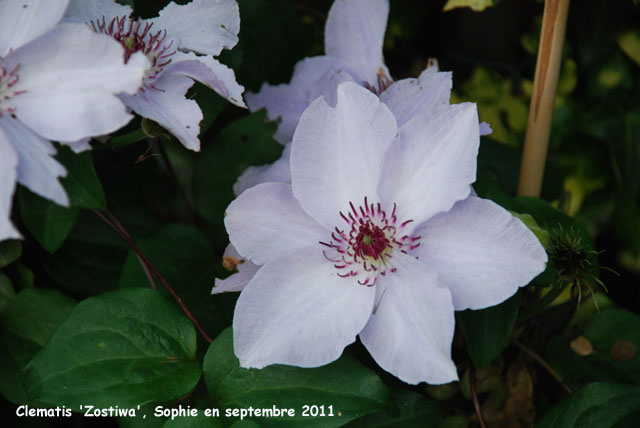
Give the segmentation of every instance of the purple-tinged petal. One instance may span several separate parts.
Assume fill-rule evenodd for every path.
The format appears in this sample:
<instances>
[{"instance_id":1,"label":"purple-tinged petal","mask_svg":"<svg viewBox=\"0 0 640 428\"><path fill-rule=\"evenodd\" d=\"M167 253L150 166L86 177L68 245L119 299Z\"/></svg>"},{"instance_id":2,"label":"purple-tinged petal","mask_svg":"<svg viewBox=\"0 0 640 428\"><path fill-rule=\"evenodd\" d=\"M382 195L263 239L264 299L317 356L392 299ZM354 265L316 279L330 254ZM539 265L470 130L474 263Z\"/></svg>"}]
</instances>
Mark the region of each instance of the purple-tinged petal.
<instances>
[{"instance_id":1,"label":"purple-tinged petal","mask_svg":"<svg viewBox=\"0 0 640 428\"><path fill-rule=\"evenodd\" d=\"M256 111L262 108L267 108L267 117L271 120L281 120L274 138L283 144L289 143L292 139L295 130L301 115L311 102L323 94L331 107L336 105L336 91L339 84L348 81L355 81L352 75L353 71L348 64L341 60L326 56L318 56L304 59L296 64L290 84L271 85L263 84L259 93L246 93L246 99L251 111Z\"/></svg>"},{"instance_id":2,"label":"purple-tinged petal","mask_svg":"<svg viewBox=\"0 0 640 428\"><path fill-rule=\"evenodd\" d=\"M225 250L223 258L223 264L227 261L236 267L237 272L224 279L215 278L214 286L211 293L216 294L227 292L237 292L242 291L247 284L254 276L260 267L244 257L240 255L232 244L229 244Z\"/></svg>"},{"instance_id":3,"label":"purple-tinged petal","mask_svg":"<svg viewBox=\"0 0 640 428\"><path fill-rule=\"evenodd\" d=\"M85 24L62 24L46 34L8 55L5 59L5 68L18 66L17 73L19 80L14 87L16 91L26 91L7 100L7 105L16 109L15 114L24 124L45 138L63 142L73 142L90 136L108 134L125 125L132 117L117 97L118 92L135 93L140 86L148 61L142 53L134 54L125 66L123 62L123 48L109 36L94 33Z\"/></svg>"},{"instance_id":4,"label":"purple-tinged petal","mask_svg":"<svg viewBox=\"0 0 640 428\"><path fill-rule=\"evenodd\" d=\"M91 138L86 138L73 142L65 143L63 144L71 148L71 150L75 153L80 153L91 149L91 147L90 142Z\"/></svg>"},{"instance_id":5,"label":"purple-tinged petal","mask_svg":"<svg viewBox=\"0 0 640 428\"><path fill-rule=\"evenodd\" d=\"M277 258L264 265L242 292L237 302L233 319L234 348L242 366L259 368L276 363L307 367L316 367L332 362L342 354L344 347L353 342L371 314L375 293L375 287L360 286L353 278L340 278L333 265L324 258L318 245L307 248L302 248Z\"/></svg>"},{"instance_id":6,"label":"purple-tinged petal","mask_svg":"<svg viewBox=\"0 0 640 428\"><path fill-rule=\"evenodd\" d=\"M285 183L263 183L245 191L229 205L226 211L225 224L231 242L238 251L258 265L262 265L269 261L293 250L315 244L319 250L323 247L318 242L330 239L331 232L322 227L303 211L298 202L293 196L290 185Z\"/></svg>"},{"instance_id":7,"label":"purple-tinged petal","mask_svg":"<svg viewBox=\"0 0 640 428\"><path fill-rule=\"evenodd\" d=\"M64 16L64 21L69 22L89 24L92 21L96 22L104 18L107 22L116 17L128 17L132 12L132 8L127 5L122 5L113 0L70 0L69 5Z\"/></svg>"},{"instance_id":8,"label":"purple-tinged petal","mask_svg":"<svg viewBox=\"0 0 640 428\"><path fill-rule=\"evenodd\" d=\"M393 262L397 271L378 278L376 302L374 306L374 312L360 335L361 340L378 364L384 369L410 385L425 382L432 384L442 384L457 380L456 367L451 359L451 347L454 331L454 311L449 290L440 283L434 270L408 255L399 252L393 254Z\"/></svg>"},{"instance_id":9,"label":"purple-tinged petal","mask_svg":"<svg viewBox=\"0 0 640 428\"><path fill-rule=\"evenodd\" d=\"M448 211L456 201L466 198L470 191L470 184L476 180L476 159L479 145L478 120L475 104L465 103L445 106L430 110L415 117L400 128L398 137L390 148L385 159L379 191L382 199L387 205L397 203L399 218L414 219L413 225L417 225L439 212Z\"/></svg>"},{"instance_id":10,"label":"purple-tinged petal","mask_svg":"<svg viewBox=\"0 0 640 428\"><path fill-rule=\"evenodd\" d=\"M237 196L246 190L258 184L269 182L291 183L290 160L290 154L291 144L286 145L281 157L272 164L250 167L246 169L233 186L234 194Z\"/></svg>"},{"instance_id":11,"label":"purple-tinged petal","mask_svg":"<svg viewBox=\"0 0 640 428\"><path fill-rule=\"evenodd\" d=\"M68 196L57 178L66 175L66 169L54 159L56 151L52 143L36 134L25 126L18 120L6 116L0 119L0 128L4 133L9 144L11 144L18 158L17 177L18 182L41 196L53 201L60 205L68 206L69 202Z\"/></svg>"},{"instance_id":12,"label":"purple-tinged petal","mask_svg":"<svg viewBox=\"0 0 640 428\"><path fill-rule=\"evenodd\" d=\"M158 17L150 20L154 25L155 30L166 30L171 37L176 36L180 38L180 49L193 51L216 56L224 49L230 49L239 41L237 36L240 26L240 18L238 5L236 0L194 0L187 4L179 5L171 2L160 12Z\"/></svg>"},{"instance_id":13,"label":"purple-tinged petal","mask_svg":"<svg viewBox=\"0 0 640 428\"><path fill-rule=\"evenodd\" d=\"M493 133L493 131L489 123L485 121L484 121L479 124L480 128L479 130L480 136L485 136L489 135Z\"/></svg>"},{"instance_id":14,"label":"purple-tinged petal","mask_svg":"<svg viewBox=\"0 0 640 428\"><path fill-rule=\"evenodd\" d=\"M538 274L544 270L547 259L545 250L532 232L518 219L501 207L490 201L471 196L465 200L457 203L449 212L437 215L416 229L415 233L421 235L421 245L412 253L424 263L434 268L438 273L439 280L451 290L455 310L480 309L495 305L505 300L515 293L519 287L525 286Z\"/></svg>"},{"instance_id":15,"label":"purple-tinged petal","mask_svg":"<svg viewBox=\"0 0 640 428\"><path fill-rule=\"evenodd\" d=\"M195 83L189 77L178 74L162 74L154 83L155 90L148 87L134 95L121 94L120 99L129 107L139 115L153 120L171 132L186 148L196 151L200 151L199 130L199 124L203 117L201 110L196 101L185 98L186 91Z\"/></svg>"},{"instance_id":16,"label":"purple-tinged petal","mask_svg":"<svg viewBox=\"0 0 640 428\"><path fill-rule=\"evenodd\" d=\"M214 90L219 94L234 104L240 107L246 107L242 98L244 88L236 82L235 76L233 70L209 56L200 56L193 53L176 52L171 58L173 62L163 70L162 74L178 74L187 76L200 82Z\"/></svg>"},{"instance_id":17,"label":"purple-tinged petal","mask_svg":"<svg viewBox=\"0 0 640 428\"><path fill-rule=\"evenodd\" d=\"M380 95L381 101L385 103L395 115L399 128L415 116L426 111L449 103L451 89L452 87L452 74L449 72L438 72L436 67L429 67L417 78L404 79L393 83L389 88Z\"/></svg>"},{"instance_id":18,"label":"purple-tinged petal","mask_svg":"<svg viewBox=\"0 0 640 428\"><path fill-rule=\"evenodd\" d=\"M17 231L11 222L10 217L14 190L17 177L17 172L18 158L12 146L9 142L7 137L0 126L0 242L9 239L16 239L21 237L20 233Z\"/></svg>"},{"instance_id":19,"label":"purple-tinged petal","mask_svg":"<svg viewBox=\"0 0 640 428\"><path fill-rule=\"evenodd\" d=\"M7 53L20 47L37 38L53 28L59 23L63 16L67 7L69 0L4 0L0 2L0 57L4 57Z\"/></svg>"},{"instance_id":20,"label":"purple-tinged petal","mask_svg":"<svg viewBox=\"0 0 640 428\"><path fill-rule=\"evenodd\" d=\"M361 84L366 82L373 86L377 87L378 77L380 70L388 76L388 72L384 63L382 50L389 8L388 0L336 0L330 9L325 28L325 50L326 54L343 60L348 63L356 70L363 81L357 82Z\"/></svg>"},{"instance_id":21,"label":"purple-tinged petal","mask_svg":"<svg viewBox=\"0 0 640 428\"><path fill-rule=\"evenodd\" d=\"M291 157L292 191L306 212L330 230L344 223L339 211L349 210L349 202L359 205L365 196L375 203L379 200L377 188L384 156L397 132L396 123L392 113L374 94L362 87L350 82L338 86L336 107L331 108L323 98L316 99L303 113L293 139Z\"/></svg>"}]
</instances>

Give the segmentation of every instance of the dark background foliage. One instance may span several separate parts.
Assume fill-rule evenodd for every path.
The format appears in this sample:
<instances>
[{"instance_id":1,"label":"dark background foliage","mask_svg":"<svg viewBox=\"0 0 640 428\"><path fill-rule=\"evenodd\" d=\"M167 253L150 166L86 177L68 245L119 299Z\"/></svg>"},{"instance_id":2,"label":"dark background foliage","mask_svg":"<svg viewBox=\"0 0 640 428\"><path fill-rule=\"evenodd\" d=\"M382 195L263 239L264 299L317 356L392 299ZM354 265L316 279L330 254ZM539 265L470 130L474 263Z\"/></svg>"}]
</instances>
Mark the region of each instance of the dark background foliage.
<instances>
[{"instance_id":1,"label":"dark background foliage","mask_svg":"<svg viewBox=\"0 0 640 428\"><path fill-rule=\"evenodd\" d=\"M264 111L252 114L228 104L209 89L195 84L190 93L203 108L202 153L189 152L169 137L146 138L138 119L107 142L95 141L93 151L77 157L61 148L58 157L71 173L64 183L74 205L69 209L58 207L21 188L16 194L14 219L26 239L0 243L0 309L4 334L0 339L0 387L3 419L22 425L152 426L151 421L117 419L16 419L16 403L75 405L84 396L91 404L117 396L122 406L145 402L198 407L259 405L268 402L260 388L274 390L286 403L338 402L353 411L342 421L352 426L427 426L466 427L474 424L469 378L473 362L477 367L477 389L488 426L515 427L537 420L541 426L634 426L640 411L640 360L635 351L640 344L640 114L640 8L632 1L585 0L572 2L542 198L547 202L514 198L543 4L533 0L504 0L480 13L463 8L443 13L444 1L392 0L384 51L387 64L394 79L418 76L430 58L437 58L441 70L454 70L454 101L477 101L481 118L490 122L495 133L481 142L477 192L518 213L528 213L545 232L577 233L584 250L600 252L590 272L607 285L608 295L593 281L600 308L584 296L579 306L569 287L549 306L536 310L536 301L559 276L552 268L521 293L494 309L458 314L458 330L453 351L462 379L459 385L409 387L378 368L359 344L352 345L338 362L318 371L277 367L263 375L238 369L228 336L236 295L209 296L214 277L227 275L220 262L227 240L221 218L233 195L231 185L247 166L273 162L283 149L271 139L276 125L265 121ZM46 383L32 379L74 356L56 354L66 347L82 353L80 334L102 324L116 308L129 308L137 323L147 322L161 306L185 335L170 338L173 355L144 351L161 362L182 355L163 383L126 399L128 388L107 393L92 379L122 370L92 360L87 349L87 372L73 372L67 380L79 390L61 398L46 394ZM323 53L323 29L330 0L239 0L242 25L239 45L221 56L248 91L257 91L262 83L287 82L298 59ZM211 347L199 336L196 348L193 328L168 297L137 288L149 285L134 253L92 210L111 209L215 341ZM130 0L140 17L154 16L168 1ZM543 358L564 381L564 388L536 358ZM175 425L216 426L210 421L173 421ZM297 426L302 420L280 425L273 421L257 420L259 426ZM252 393L237 380L251 377ZM635 34L638 46L628 45L624 36ZM334 419L327 419L316 426L340 426ZM118 299L102 293L119 289ZM148 392L161 387L166 396ZM344 391L356 391L346 400ZM151 418L156 427L165 422Z\"/></svg>"}]
</instances>

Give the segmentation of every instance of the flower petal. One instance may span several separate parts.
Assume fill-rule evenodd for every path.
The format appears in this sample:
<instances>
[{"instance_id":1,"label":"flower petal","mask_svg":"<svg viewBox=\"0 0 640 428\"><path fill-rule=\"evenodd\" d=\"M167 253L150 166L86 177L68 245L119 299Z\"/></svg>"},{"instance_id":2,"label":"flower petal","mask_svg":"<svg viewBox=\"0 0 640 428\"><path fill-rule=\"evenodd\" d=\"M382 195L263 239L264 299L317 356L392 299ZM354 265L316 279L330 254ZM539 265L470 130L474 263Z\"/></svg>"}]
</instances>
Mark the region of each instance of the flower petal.
<instances>
[{"instance_id":1,"label":"flower petal","mask_svg":"<svg viewBox=\"0 0 640 428\"><path fill-rule=\"evenodd\" d=\"M60 205L68 206L69 202L66 192L58 180L58 176L66 176L66 169L54 159L56 151L52 143L31 131L18 120L6 117L0 119L0 128L3 132L8 142L13 148L18 157L17 178L18 182L41 196L51 200Z\"/></svg>"},{"instance_id":2,"label":"flower petal","mask_svg":"<svg viewBox=\"0 0 640 428\"><path fill-rule=\"evenodd\" d=\"M8 55L5 60L8 66L19 64L18 74L20 79L15 86L15 91L27 91L11 98L7 104L16 109L15 115L30 128L47 139L65 142L73 142L90 136L110 133L125 125L132 117L115 95L122 92L135 93L141 85L143 74L149 63L142 53L133 55L127 64L123 64L123 48L109 36L94 33L85 24L62 24L46 34Z\"/></svg>"},{"instance_id":3,"label":"flower petal","mask_svg":"<svg viewBox=\"0 0 640 428\"><path fill-rule=\"evenodd\" d=\"M314 367L330 363L340 356L345 346L353 342L371 314L375 292L374 288L361 286L354 280L337 276L335 267L323 257L320 247L301 248L271 261L262 267L242 292L237 302L233 320L234 348L242 366L259 368L276 363L294 365L302 367Z\"/></svg>"},{"instance_id":4,"label":"flower petal","mask_svg":"<svg viewBox=\"0 0 640 428\"><path fill-rule=\"evenodd\" d=\"M474 309L481 309L501 303L515 293L519 287L525 286L538 274L544 270L547 259L546 252L536 237L522 222L500 206L488 200L470 196L466 200L456 203L449 212L439 214L415 230L421 237L421 245L413 252L422 262L436 269L439 280L451 290L455 310Z\"/></svg>"},{"instance_id":5,"label":"flower petal","mask_svg":"<svg viewBox=\"0 0 640 428\"><path fill-rule=\"evenodd\" d=\"M9 52L18 48L39 37L56 26L63 16L67 7L69 0L4 0L0 2L0 57L4 57Z\"/></svg>"},{"instance_id":6,"label":"flower petal","mask_svg":"<svg viewBox=\"0 0 640 428\"><path fill-rule=\"evenodd\" d=\"M214 286L211 293L216 294L226 292L237 292L242 290L254 276L261 267L240 255L232 244L229 244L225 250L224 257L232 257L238 262L235 266L237 272L224 279L215 278Z\"/></svg>"},{"instance_id":7,"label":"flower petal","mask_svg":"<svg viewBox=\"0 0 640 428\"><path fill-rule=\"evenodd\" d=\"M80 153L84 151L90 150L91 148L90 142L91 138L85 138L74 142L64 143L65 145L69 146L74 153Z\"/></svg>"},{"instance_id":8,"label":"flower petal","mask_svg":"<svg viewBox=\"0 0 640 428\"><path fill-rule=\"evenodd\" d=\"M16 239L21 237L20 233L14 227L10 219L12 202L17 176L17 172L18 158L12 146L8 140L0 124L0 241L8 239Z\"/></svg>"},{"instance_id":9,"label":"flower petal","mask_svg":"<svg viewBox=\"0 0 640 428\"><path fill-rule=\"evenodd\" d=\"M171 37L176 36L180 38L180 48L206 54L217 56L223 48L230 49L239 41L237 36L240 26L240 18L237 0L194 0L184 5L179 5L173 2L169 3L165 8L161 10L158 17L150 20L154 24L154 28L158 30L166 30Z\"/></svg>"},{"instance_id":10,"label":"flower petal","mask_svg":"<svg viewBox=\"0 0 640 428\"><path fill-rule=\"evenodd\" d=\"M326 56L318 56L304 59L296 64L290 83L273 86L264 83L258 93L246 93L246 99L251 111L255 111L266 107L269 120L281 119L278 130L274 136L276 140L284 144L291 141L301 115L311 102L323 94L330 105L334 107L336 100L336 91L339 84L348 81L354 81L352 68L342 60Z\"/></svg>"},{"instance_id":11,"label":"flower petal","mask_svg":"<svg viewBox=\"0 0 640 428\"><path fill-rule=\"evenodd\" d=\"M414 225L419 224L439 212L449 210L456 201L466 198L470 191L470 184L476 180L476 161L479 143L479 126L475 104L465 103L445 106L430 110L415 117L400 128L398 137L388 151L383 167L379 191L383 202L387 204L397 203L399 219L414 219Z\"/></svg>"},{"instance_id":12,"label":"flower petal","mask_svg":"<svg viewBox=\"0 0 640 428\"><path fill-rule=\"evenodd\" d=\"M286 145L281 157L272 164L250 167L245 170L233 186L234 194L237 196L246 190L260 183L271 182L291 183L290 160L290 154L291 144Z\"/></svg>"},{"instance_id":13,"label":"flower petal","mask_svg":"<svg viewBox=\"0 0 640 428\"><path fill-rule=\"evenodd\" d=\"M435 271L414 258L398 252L393 254L393 262L397 271L378 278L376 303L370 319L360 335L361 341L381 367L403 381L412 384L427 382L431 384L441 384L457 380L457 370L451 358L451 347L454 331L454 311L449 290L440 284Z\"/></svg>"},{"instance_id":14,"label":"flower petal","mask_svg":"<svg viewBox=\"0 0 640 428\"><path fill-rule=\"evenodd\" d=\"M358 73L364 81L359 81L360 85L366 82L373 86L377 86L378 76L380 68L388 77L388 72L384 64L382 49L389 8L388 0L336 0L331 7L325 26L325 51L327 55L339 58L350 64Z\"/></svg>"},{"instance_id":15,"label":"flower petal","mask_svg":"<svg viewBox=\"0 0 640 428\"><path fill-rule=\"evenodd\" d=\"M399 128L416 115L426 111L449 103L450 96L452 85L452 73L448 72L438 72L436 67L429 67L421 73L420 77L400 80L395 82L386 90L380 96L381 101L385 103L395 115Z\"/></svg>"},{"instance_id":16,"label":"flower petal","mask_svg":"<svg viewBox=\"0 0 640 428\"><path fill-rule=\"evenodd\" d=\"M209 56L200 56L193 53L176 52L172 57L172 63L163 70L162 74L179 74L187 76L202 83L214 90L219 94L234 104L241 107L246 107L242 98L244 88L236 82L235 76L233 70Z\"/></svg>"},{"instance_id":17,"label":"flower petal","mask_svg":"<svg viewBox=\"0 0 640 428\"><path fill-rule=\"evenodd\" d=\"M83 23L87 24L92 21L96 21L104 19L108 22L115 17L126 17L132 14L132 8L127 5L122 5L113 0L70 0L64 18L65 22Z\"/></svg>"},{"instance_id":18,"label":"flower petal","mask_svg":"<svg viewBox=\"0 0 640 428\"><path fill-rule=\"evenodd\" d=\"M484 121L480 123L480 127L479 131L481 136L485 136L490 135L494 132L493 131L489 123L485 121Z\"/></svg>"},{"instance_id":19,"label":"flower petal","mask_svg":"<svg viewBox=\"0 0 640 428\"><path fill-rule=\"evenodd\" d=\"M372 203L378 200L377 188L384 155L397 132L396 123L392 113L376 96L366 89L354 83L347 82L338 86L336 108L331 108L323 98L316 99L303 113L293 139L291 157L291 169L293 193L307 212L320 223L332 231L336 225L344 223L339 213L349 208L349 202L360 203L366 195Z\"/></svg>"},{"instance_id":20,"label":"flower petal","mask_svg":"<svg viewBox=\"0 0 640 428\"><path fill-rule=\"evenodd\" d=\"M244 192L230 204L226 211L225 224L231 242L240 253L246 256L258 265L262 265L269 261L293 250L311 245L321 248L319 242L330 238L330 232L319 225L303 211L298 202L293 196L290 185L285 183L262 183Z\"/></svg>"},{"instance_id":21,"label":"flower petal","mask_svg":"<svg viewBox=\"0 0 640 428\"><path fill-rule=\"evenodd\" d=\"M154 89L148 88L133 95L122 94L120 98L124 103L139 115L153 120L171 132L186 148L196 151L200 151L200 142L198 138L200 129L199 124L203 117L202 112L196 101L185 98L186 91L195 83L189 77L178 74L163 74L154 81Z\"/></svg>"}]
</instances>

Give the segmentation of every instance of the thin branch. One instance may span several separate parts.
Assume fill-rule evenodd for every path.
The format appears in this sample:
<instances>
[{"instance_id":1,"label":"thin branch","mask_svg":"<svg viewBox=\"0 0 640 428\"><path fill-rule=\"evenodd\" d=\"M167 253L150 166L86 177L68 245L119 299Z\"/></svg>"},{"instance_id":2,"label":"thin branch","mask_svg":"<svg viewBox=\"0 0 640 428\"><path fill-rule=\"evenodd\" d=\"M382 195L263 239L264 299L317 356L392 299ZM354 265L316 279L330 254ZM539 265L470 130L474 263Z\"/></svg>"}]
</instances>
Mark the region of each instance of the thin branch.
<instances>
[{"instance_id":1,"label":"thin branch","mask_svg":"<svg viewBox=\"0 0 640 428\"><path fill-rule=\"evenodd\" d=\"M193 323L196 328L209 344L213 341L207 334L187 307L182 300L164 277L155 266L140 249L124 227L115 216L114 214L107 210L103 212L95 210L93 211L125 241L138 258L147 269L144 268L145 272L150 271L163 285L176 301L186 315ZM152 279L150 282L152 287L156 285Z\"/></svg>"},{"instance_id":2,"label":"thin branch","mask_svg":"<svg viewBox=\"0 0 640 428\"><path fill-rule=\"evenodd\" d=\"M141 267L151 286L153 290L158 290L158 287L149 269L146 264L140 256L136 253L134 253L139 262Z\"/></svg>"},{"instance_id":3,"label":"thin branch","mask_svg":"<svg viewBox=\"0 0 640 428\"><path fill-rule=\"evenodd\" d=\"M198 218L196 211L186 195L178 179L177 174L162 143L159 138L154 139L156 146L163 160L172 182L186 210L189 217L189 222L193 224L197 224Z\"/></svg>"},{"instance_id":4,"label":"thin branch","mask_svg":"<svg viewBox=\"0 0 640 428\"><path fill-rule=\"evenodd\" d=\"M528 355L544 368L552 377L558 381L563 388L569 395L573 394L573 391L558 374L543 358L530 348L525 345L521 342L514 339L512 343Z\"/></svg>"},{"instance_id":5,"label":"thin branch","mask_svg":"<svg viewBox=\"0 0 640 428\"><path fill-rule=\"evenodd\" d=\"M472 360L469 357L469 379L471 392L475 411L477 417L481 428L486 428L483 418L477 394L476 381L476 377L475 366Z\"/></svg>"},{"instance_id":6,"label":"thin branch","mask_svg":"<svg viewBox=\"0 0 640 428\"><path fill-rule=\"evenodd\" d=\"M562 53L569 6L570 0L546 0L544 10L533 89L529 112L527 128L523 151L517 194L521 196L539 196L542 185L552 118L555 102L556 92L562 58Z\"/></svg>"}]
</instances>

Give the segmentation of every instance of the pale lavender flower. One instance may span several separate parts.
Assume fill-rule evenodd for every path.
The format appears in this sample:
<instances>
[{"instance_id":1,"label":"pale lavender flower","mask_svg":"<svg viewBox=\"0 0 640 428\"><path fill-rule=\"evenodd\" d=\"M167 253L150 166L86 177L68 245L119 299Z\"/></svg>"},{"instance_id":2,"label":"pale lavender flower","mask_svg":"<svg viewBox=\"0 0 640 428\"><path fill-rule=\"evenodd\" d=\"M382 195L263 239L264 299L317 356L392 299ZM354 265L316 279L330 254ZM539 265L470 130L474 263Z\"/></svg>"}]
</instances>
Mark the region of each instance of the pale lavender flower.
<instances>
[{"instance_id":1,"label":"pale lavender flower","mask_svg":"<svg viewBox=\"0 0 640 428\"><path fill-rule=\"evenodd\" d=\"M340 83L348 81L355 82L379 96L395 115L399 127L415 115L436 106L449 103L452 84L452 73L438 71L437 65L428 67L419 77L393 81L384 62L382 49L389 8L388 0L336 0L330 9L325 28L325 55L307 58L297 63L290 83L273 86L265 83L258 93L247 93L246 98L251 112L266 108L269 120L281 119L274 138L283 144L290 142L301 114L311 102L319 96L324 96L330 105L335 105L336 89ZM291 182L287 175L289 153L285 151L281 160L274 164L247 168L233 188L236 195L257 184L270 181ZM483 121L480 126L480 135L489 135L492 131L489 125Z\"/></svg>"},{"instance_id":2,"label":"pale lavender flower","mask_svg":"<svg viewBox=\"0 0 640 428\"><path fill-rule=\"evenodd\" d=\"M72 0L65 18L67 21L88 23L96 32L108 34L120 42L126 51L125 60L133 53L142 52L149 58L151 65L147 72L141 89L134 95L122 95L122 101L139 115L154 120L169 131L187 148L197 151L201 148L198 136L203 115L197 103L184 96L195 80L208 86L235 105L245 107L242 95L244 88L237 83L233 71L213 58L224 49L231 49L237 42L240 23L238 5L235 0L194 0L183 6L172 2L161 10L158 17L151 19L130 19L131 7L118 4L113 0Z\"/></svg>"},{"instance_id":3,"label":"pale lavender flower","mask_svg":"<svg viewBox=\"0 0 640 428\"><path fill-rule=\"evenodd\" d=\"M277 363L308 367L320 366L336 360L357 335L380 366L407 383L446 383L458 378L450 353L454 329L454 310L483 308L501 303L543 270L548 257L536 237L522 222L494 203L469 194L476 174L476 160L479 143L479 126L475 104L441 105L418 114L399 127L396 112L369 91L351 82L338 86L335 108L319 97L304 111L294 135L291 150L291 184L272 182L260 184L242 193L226 210L225 224L233 246L260 268L240 294L234 314L234 348L242 366L259 368Z\"/></svg>"},{"instance_id":4,"label":"pale lavender flower","mask_svg":"<svg viewBox=\"0 0 640 428\"><path fill-rule=\"evenodd\" d=\"M114 132L133 118L116 95L123 93L135 94L141 84L148 61L143 55L132 56L126 66L123 61L123 48L108 37L94 33L83 25L69 24L58 25L68 5L68 0L0 0L0 240L21 237L9 220L12 198L16 181L36 193L61 205L68 205L69 199L57 177L66 175L66 169L53 158L56 152L51 140L65 144L77 151L87 148L88 137Z\"/></svg>"}]
</instances>

